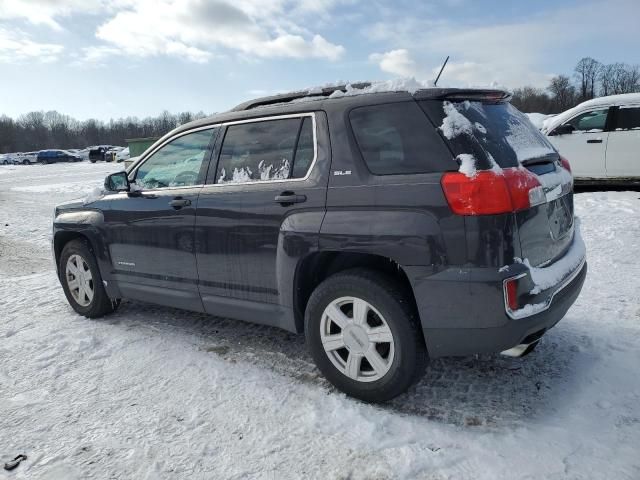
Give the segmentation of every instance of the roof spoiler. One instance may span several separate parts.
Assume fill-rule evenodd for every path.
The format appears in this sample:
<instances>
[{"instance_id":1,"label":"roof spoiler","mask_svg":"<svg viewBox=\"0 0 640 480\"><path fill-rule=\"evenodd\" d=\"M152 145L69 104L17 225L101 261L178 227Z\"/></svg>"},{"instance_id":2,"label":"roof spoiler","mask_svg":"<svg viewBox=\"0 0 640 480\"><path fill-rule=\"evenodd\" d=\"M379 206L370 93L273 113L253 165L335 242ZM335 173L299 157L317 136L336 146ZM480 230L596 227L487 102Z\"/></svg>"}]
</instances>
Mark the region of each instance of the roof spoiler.
<instances>
[{"instance_id":1,"label":"roof spoiler","mask_svg":"<svg viewBox=\"0 0 640 480\"><path fill-rule=\"evenodd\" d=\"M512 97L511 93L505 90L497 89L477 89L469 88L465 89L455 88L431 88L417 91L413 96L417 99L430 99L460 101L466 100L475 101L501 103L510 101Z\"/></svg>"},{"instance_id":2,"label":"roof spoiler","mask_svg":"<svg viewBox=\"0 0 640 480\"><path fill-rule=\"evenodd\" d=\"M229 111L233 112L249 110L258 107L290 102L297 99L312 97L328 97L336 91L340 91L344 93L347 91L347 84L343 84L329 87L292 92L263 97L247 101L240 104ZM371 86L371 82L362 82L358 83L353 83L349 84L351 88L358 89L364 89Z\"/></svg>"}]
</instances>

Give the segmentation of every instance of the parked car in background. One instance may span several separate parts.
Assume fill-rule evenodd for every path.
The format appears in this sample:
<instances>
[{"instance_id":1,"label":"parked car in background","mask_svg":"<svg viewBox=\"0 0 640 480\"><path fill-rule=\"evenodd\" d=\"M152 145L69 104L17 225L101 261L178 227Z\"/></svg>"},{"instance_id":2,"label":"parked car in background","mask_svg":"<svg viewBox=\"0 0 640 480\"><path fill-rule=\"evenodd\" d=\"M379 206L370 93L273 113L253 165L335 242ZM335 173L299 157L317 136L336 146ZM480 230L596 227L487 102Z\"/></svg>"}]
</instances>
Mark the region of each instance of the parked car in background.
<instances>
[{"instance_id":1,"label":"parked car in background","mask_svg":"<svg viewBox=\"0 0 640 480\"><path fill-rule=\"evenodd\" d=\"M129 147L126 147L119 151L116 155L116 161L119 163L123 162L129 159L130 157L130 152Z\"/></svg>"},{"instance_id":2,"label":"parked car in background","mask_svg":"<svg viewBox=\"0 0 640 480\"><path fill-rule=\"evenodd\" d=\"M602 97L587 101L546 121L542 130L547 135L549 140L563 156L570 158L574 177L577 181L585 183L635 183L640 181L640 93Z\"/></svg>"},{"instance_id":3,"label":"parked car in background","mask_svg":"<svg viewBox=\"0 0 640 480\"><path fill-rule=\"evenodd\" d=\"M118 152L125 147L121 147L109 145L101 145L92 147L89 151L89 160L93 163L100 161L105 161L110 162L115 160Z\"/></svg>"},{"instance_id":4,"label":"parked car in background","mask_svg":"<svg viewBox=\"0 0 640 480\"><path fill-rule=\"evenodd\" d=\"M499 90L443 89L383 92L352 86L363 93L343 96L345 85L260 99L241 104L232 111L180 126L152 145L128 171L108 175L102 196L56 206L53 224L53 248L59 278L71 307L91 319L115 311L123 297L270 325L306 335L306 343L322 374L342 391L366 401L386 401L403 392L420 377L429 358L498 352L515 357L529 353L577 300L587 272L585 247L573 211L573 183L568 164L526 117L509 103L510 94Z\"/></svg>"},{"instance_id":5,"label":"parked car in background","mask_svg":"<svg viewBox=\"0 0 640 480\"><path fill-rule=\"evenodd\" d=\"M0 154L0 165L8 165L13 163L13 161L10 155L11 154Z\"/></svg>"},{"instance_id":6,"label":"parked car in background","mask_svg":"<svg viewBox=\"0 0 640 480\"><path fill-rule=\"evenodd\" d=\"M26 152L24 153L17 153L14 159L14 164L21 164L25 165L34 164L38 162L38 152Z\"/></svg>"},{"instance_id":7,"label":"parked car in background","mask_svg":"<svg viewBox=\"0 0 640 480\"><path fill-rule=\"evenodd\" d=\"M44 164L56 163L63 162L78 162L82 161L82 157L80 155L74 154L66 150L56 149L50 149L46 150L42 150L37 153L37 162Z\"/></svg>"}]
</instances>

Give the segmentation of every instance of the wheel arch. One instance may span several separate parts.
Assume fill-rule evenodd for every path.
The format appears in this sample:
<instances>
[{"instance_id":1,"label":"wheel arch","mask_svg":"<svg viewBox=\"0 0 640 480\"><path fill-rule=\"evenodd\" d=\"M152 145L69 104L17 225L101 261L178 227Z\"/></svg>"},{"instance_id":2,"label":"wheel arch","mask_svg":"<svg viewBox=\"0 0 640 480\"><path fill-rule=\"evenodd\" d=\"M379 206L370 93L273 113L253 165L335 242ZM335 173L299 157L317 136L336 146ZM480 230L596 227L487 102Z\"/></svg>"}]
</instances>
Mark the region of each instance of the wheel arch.
<instances>
[{"instance_id":1,"label":"wheel arch","mask_svg":"<svg viewBox=\"0 0 640 480\"><path fill-rule=\"evenodd\" d=\"M417 315L418 311L413 289L407 275L402 266L391 258L376 254L356 252L326 251L310 253L299 261L295 273L294 281L293 306L296 329L299 333L304 331L304 317L307 304L312 293L317 286L328 277L337 273L355 268L363 268L383 274L395 280L401 285Z\"/></svg>"}]
</instances>

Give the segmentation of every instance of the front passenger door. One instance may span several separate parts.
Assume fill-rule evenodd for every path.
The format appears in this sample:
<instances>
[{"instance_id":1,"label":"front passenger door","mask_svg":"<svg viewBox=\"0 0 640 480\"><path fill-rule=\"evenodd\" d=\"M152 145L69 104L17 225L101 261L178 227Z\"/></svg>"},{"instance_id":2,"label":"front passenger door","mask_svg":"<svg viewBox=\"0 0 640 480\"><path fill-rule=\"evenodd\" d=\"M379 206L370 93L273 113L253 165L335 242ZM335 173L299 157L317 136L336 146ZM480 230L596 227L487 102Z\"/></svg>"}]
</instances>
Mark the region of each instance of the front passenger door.
<instances>
[{"instance_id":1,"label":"front passenger door","mask_svg":"<svg viewBox=\"0 0 640 480\"><path fill-rule=\"evenodd\" d=\"M130 176L133 191L118 193L110 199L110 208L104 212L106 235L114 271L114 277L124 297L198 311L203 311L198 291L194 233L195 225L195 210L208 165L212 142L218 129L211 127L181 134L163 145L141 162Z\"/></svg>"},{"instance_id":2,"label":"front passenger door","mask_svg":"<svg viewBox=\"0 0 640 480\"><path fill-rule=\"evenodd\" d=\"M574 177L579 178L593 178L602 179L606 178L605 158L609 134L606 130L609 107L605 107L582 113L564 123L573 126L573 132L561 135L551 135L549 139L562 155L570 161Z\"/></svg>"}]
</instances>

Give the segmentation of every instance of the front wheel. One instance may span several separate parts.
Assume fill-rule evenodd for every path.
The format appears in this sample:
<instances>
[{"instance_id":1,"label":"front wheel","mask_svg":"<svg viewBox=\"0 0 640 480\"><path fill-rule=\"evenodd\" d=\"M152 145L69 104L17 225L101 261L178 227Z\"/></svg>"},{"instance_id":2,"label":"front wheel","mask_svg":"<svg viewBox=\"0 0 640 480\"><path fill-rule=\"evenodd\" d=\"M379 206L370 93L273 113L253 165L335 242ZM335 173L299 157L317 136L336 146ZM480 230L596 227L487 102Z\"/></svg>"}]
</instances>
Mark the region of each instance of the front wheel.
<instances>
[{"instance_id":1,"label":"front wheel","mask_svg":"<svg viewBox=\"0 0 640 480\"><path fill-rule=\"evenodd\" d=\"M59 273L65 295L70 305L76 312L89 318L101 317L114 311L119 306L119 300L111 300L106 293L95 258L86 241L80 239L71 241L65 245L60 256Z\"/></svg>"},{"instance_id":2,"label":"front wheel","mask_svg":"<svg viewBox=\"0 0 640 480\"><path fill-rule=\"evenodd\" d=\"M27 159L23 160L22 164L24 165L28 165L30 164L29 160L25 160Z\"/></svg>"},{"instance_id":3,"label":"front wheel","mask_svg":"<svg viewBox=\"0 0 640 480\"><path fill-rule=\"evenodd\" d=\"M319 369L331 383L347 394L368 402L383 402L391 399L407 390L422 374L427 362L427 354L415 309L406 292L387 276L364 269L354 269L331 276L319 285L312 294L306 309L305 322L305 334L310 351Z\"/></svg>"}]
</instances>

